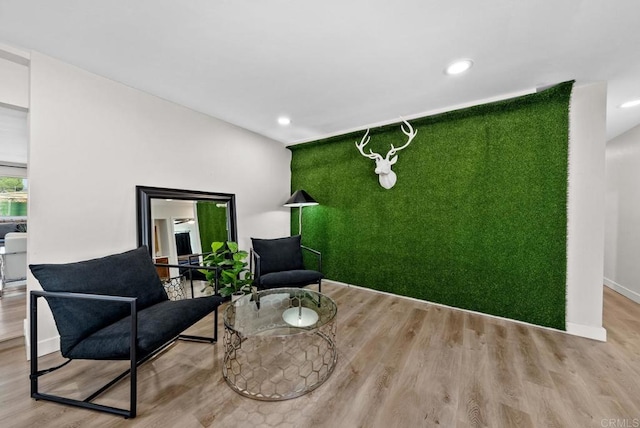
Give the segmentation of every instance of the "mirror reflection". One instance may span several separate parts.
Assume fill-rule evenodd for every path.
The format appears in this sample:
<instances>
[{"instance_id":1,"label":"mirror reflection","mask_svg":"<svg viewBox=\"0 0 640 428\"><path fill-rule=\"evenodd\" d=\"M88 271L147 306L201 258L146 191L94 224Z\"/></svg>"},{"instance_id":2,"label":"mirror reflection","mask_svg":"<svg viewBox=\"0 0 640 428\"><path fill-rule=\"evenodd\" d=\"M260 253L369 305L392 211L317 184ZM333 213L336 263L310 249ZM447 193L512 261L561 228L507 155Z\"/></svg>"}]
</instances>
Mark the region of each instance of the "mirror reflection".
<instances>
[{"instance_id":1,"label":"mirror reflection","mask_svg":"<svg viewBox=\"0 0 640 428\"><path fill-rule=\"evenodd\" d=\"M212 201L151 199L151 217L153 224L153 237L151 249L154 259L160 263L177 264L190 263L201 260L201 255L211 251L211 243L215 241L224 241L228 239L229 233L227 226L227 205L225 201Z\"/></svg>"},{"instance_id":2,"label":"mirror reflection","mask_svg":"<svg viewBox=\"0 0 640 428\"><path fill-rule=\"evenodd\" d=\"M237 241L235 210L235 195L231 194L147 187L137 186L138 227L138 244L147 246L154 261L157 265L158 272L163 282L183 282L186 278L190 283L193 296L193 281L205 281L204 275L196 269L202 266L202 257L211 252L211 242L228 240Z\"/></svg>"}]
</instances>

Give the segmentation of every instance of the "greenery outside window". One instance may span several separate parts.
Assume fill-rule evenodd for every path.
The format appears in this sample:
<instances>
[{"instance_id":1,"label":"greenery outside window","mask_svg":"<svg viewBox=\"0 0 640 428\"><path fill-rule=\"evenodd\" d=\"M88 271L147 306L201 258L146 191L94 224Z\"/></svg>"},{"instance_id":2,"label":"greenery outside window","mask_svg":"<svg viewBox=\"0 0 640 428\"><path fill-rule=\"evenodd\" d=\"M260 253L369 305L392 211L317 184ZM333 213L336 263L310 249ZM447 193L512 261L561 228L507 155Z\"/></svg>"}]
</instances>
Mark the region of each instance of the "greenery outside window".
<instances>
[{"instance_id":1,"label":"greenery outside window","mask_svg":"<svg viewBox=\"0 0 640 428\"><path fill-rule=\"evenodd\" d=\"M18 177L0 176L0 220L19 219L26 219L27 215L27 187L28 189L27 179Z\"/></svg>"}]
</instances>

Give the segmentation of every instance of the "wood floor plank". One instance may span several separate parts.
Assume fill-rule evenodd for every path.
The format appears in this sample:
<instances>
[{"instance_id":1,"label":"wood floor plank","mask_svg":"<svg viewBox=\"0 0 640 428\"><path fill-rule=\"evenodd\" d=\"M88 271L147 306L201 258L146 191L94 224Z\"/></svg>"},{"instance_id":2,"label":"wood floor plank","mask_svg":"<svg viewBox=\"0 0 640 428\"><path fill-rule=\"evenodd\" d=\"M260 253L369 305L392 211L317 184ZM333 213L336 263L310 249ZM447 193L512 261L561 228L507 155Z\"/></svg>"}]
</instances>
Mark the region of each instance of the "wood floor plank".
<instances>
[{"instance_id":1,"label":"wood floor plank","mask_svg":"<svg viewBox=\"0 0 640 428\"><path fill-rule=\"evenodd\" d=\"M563 428L575 426L583 426L578 423L573 412L567 412L565 404L562 401L559 392L555 389L541 386L537 384L526 381L524 381L520 400L522 407L527 414L530 415L533 426L538 427L559 428Z\"/></svg>"},{"instance_id":2,"label":"wood floor plank","mask_svg":"<svg viewBox=\"0 0 640 428\"><path fill-rule=\"evenodd\" d=\"M604 325L608 332L608 341L603 343L540 328L326 281L322 290L338 304L337 335L338 362L332 376L316 390L299 398L280 402L261 402L241 396L229 388L221 375L224 350L222 342L215 345L186 342L178 342L157 357L140 367L138 417L130 421L117 417L29 399L28 366L23 345L0 349L0 427L213 427L276 427L280 428L331 427L401 428L412 427L599 427L609 419L632 421L640 416L640 306L609 289L604 289ZM41 385L81 398L122 369L122 363L74 361L66 368L45 377ZM98 402L116 406L127 406L129 383L123 382L110 389ZM207 317L190 331L195 334L210 334L212 317ZM39 358L42 367L63 361L58 354Z\"/></svg>"},{"instance_id":3,"label":"wood floor plank","mask_svg":"<svg viewBox=\"0 0 640 428\"><path fill-rule=\"evenodd\" d=\"M18 287L9 287L4 290L4 294L0 299L0 341L3 341L16 338L23 336L23 323L26 316L26 296L25 285Z\"/></svg>"},{"instance_id":4,"label":"wood floor plank","mask_svg":"<svg viewBox=\"0 0 640 428\"><path fill-rule=\"evenodd\" d=\"M516 352L513 347L505 340L506 334L506 327L499 322L493 320L487 324L487 333L488 355L490 363L488 368L490 377L493 387L499 391L500 395L500 402L505 405L515 408L521 409L522 405L521 401L523 396L522 379L518 376L518 372L516 368Z\"/></svg>"}]
</instances>

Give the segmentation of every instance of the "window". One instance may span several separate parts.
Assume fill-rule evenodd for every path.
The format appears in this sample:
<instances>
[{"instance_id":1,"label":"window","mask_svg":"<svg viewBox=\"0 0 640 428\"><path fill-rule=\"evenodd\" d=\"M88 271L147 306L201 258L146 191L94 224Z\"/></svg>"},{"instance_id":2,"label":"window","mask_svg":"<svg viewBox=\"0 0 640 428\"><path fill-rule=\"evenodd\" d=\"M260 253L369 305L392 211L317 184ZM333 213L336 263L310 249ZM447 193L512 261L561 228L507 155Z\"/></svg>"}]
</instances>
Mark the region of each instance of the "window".
<instances>
[{"instance_id":1,"label":"window","mask_svg":"<svg viewBox=\"0 0 640 428\"><path fill-rule=\"evenodd\" d=\"M0 105L0 223L13 222L20 224L26 220L27 214L27 143L28 139L27 124L27 113L21 109L10 108Z\"/></svg>"},{"instance_id":2,"label":"window","mask_svg":"<svg viewBox=\"0 0 640 428\"><path fill-rule=\"evenodd\" d=\"M27 191L28 185L27 179L19 177L0 176L0 220L19 219L26 219L27 213Z\"/></svg>"}]
</instances>

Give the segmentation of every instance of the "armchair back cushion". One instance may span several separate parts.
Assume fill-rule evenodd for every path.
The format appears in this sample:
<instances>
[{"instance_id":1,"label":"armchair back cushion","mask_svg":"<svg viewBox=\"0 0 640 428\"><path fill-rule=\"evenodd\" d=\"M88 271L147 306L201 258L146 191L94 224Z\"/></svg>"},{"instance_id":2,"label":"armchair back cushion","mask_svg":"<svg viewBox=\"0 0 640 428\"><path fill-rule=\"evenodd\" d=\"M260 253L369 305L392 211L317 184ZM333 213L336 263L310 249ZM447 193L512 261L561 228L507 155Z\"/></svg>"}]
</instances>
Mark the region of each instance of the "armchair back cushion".
<instances>
[{"instance_id":1,"label":"armchair back cushion","mask_svg":"<svg viewBox=\"0 0 640 428\"><path fill-rule=\"evenodd\" d=\"M289 237L273 239L263 239L251 238L253 249L260 257L260 274L262 275L274 272L278 272L296 270L304 270L304 265L301 244L301 236L297 235Z\"/></svg>"},{"instance_id":2,"label":"armchair back cushion","mask_svg":"<svg viewBox=\"0 0 640 428\"><path fill-rule=\"evenodd\" d=\"M122 253L85 261L63 264L38 264L28 266L45 291L67 292L136 297L137 310L140 310L168 299L146 247L139 248ZM47 301L52 311L56 325L60 334L60 343L61 351L64 355L80 341L97 331L117 321L130 315L130 305L125 303L86 300L78 304L78 300L48 297Z\"/></svg>"}]
</instances>

